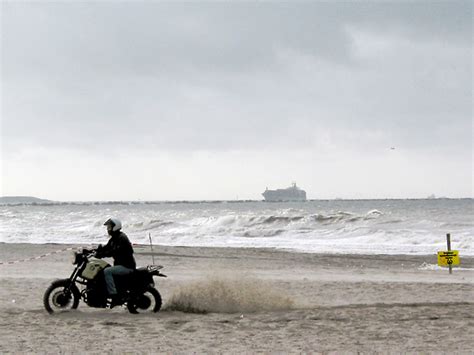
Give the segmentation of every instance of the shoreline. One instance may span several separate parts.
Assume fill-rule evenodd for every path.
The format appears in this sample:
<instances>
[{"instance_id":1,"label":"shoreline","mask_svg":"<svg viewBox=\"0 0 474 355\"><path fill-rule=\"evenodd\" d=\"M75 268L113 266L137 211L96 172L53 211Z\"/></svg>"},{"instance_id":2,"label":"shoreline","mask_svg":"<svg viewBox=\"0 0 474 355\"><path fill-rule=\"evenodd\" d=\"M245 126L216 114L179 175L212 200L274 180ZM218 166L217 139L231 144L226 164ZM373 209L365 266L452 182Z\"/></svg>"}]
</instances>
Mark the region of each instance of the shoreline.
<instances>
[{"instance_id":1,"label":"shoreline","mask_svg":"<svg viewBox=\"0 0 474 355\"><path fill-rule=\"evenodd\" d=\"M330 256L338 257L359 258L365 257L370 258L390 258L407 259L418 258L424 260L434 259L436 261L437 256L436 251L428 254L412 254L390 253L370 253L320 252L315 252L298 249L292 249L275 247L233 246L226 247L218 246L195 246L158 244L153 244L153 248L178 249L192 249L215 250L227 251L238 250L257 250L269 252L307 255ZM0 242L0 246L4 245L7 246L35 246L41 248L42 246L46 247L55 246L63 248L69 247L74 248L96 247L100 244L106 244L106 240L102 243L77 243L47 242L43 243L11 242ZM132 243L134 249L150 249L150 244L142 243ZM474 259L474 255L465 255L460 252L460 257L468 261L469 266Z\"/></svg>"}]
</instances>

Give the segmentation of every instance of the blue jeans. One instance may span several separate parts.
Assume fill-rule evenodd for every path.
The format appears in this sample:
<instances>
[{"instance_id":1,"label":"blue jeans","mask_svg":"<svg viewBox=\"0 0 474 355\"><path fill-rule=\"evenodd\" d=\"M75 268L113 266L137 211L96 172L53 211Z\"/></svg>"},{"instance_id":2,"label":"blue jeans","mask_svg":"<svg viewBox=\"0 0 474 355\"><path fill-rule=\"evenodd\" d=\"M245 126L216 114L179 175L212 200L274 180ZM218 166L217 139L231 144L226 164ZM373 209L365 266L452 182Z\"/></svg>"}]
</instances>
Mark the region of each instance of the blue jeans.
<instances>
[{"instance_id":1,"label":"blue jeans","mask_svg":"<svg viewBox=\"0 0 474 355\"><path fill-rule=\"evenodd\" d=\"M117 291L115 286L114 275L127 275L132 274L134 270L123 266L121 265L115 265L117 266L109 267L104 269L104 273L105 281L108 293L111 297L117 295Z\"/></svg>"}]
</instances>

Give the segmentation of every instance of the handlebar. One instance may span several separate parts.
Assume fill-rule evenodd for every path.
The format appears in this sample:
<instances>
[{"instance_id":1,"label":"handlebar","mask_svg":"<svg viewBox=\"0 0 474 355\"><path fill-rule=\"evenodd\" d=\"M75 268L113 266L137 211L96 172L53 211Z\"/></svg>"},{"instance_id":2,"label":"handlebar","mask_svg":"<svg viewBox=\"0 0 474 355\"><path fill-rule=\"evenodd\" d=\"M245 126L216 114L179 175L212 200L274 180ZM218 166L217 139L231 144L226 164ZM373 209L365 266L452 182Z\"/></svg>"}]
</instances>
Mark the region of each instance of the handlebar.
<instances>
[{"instance_id":1,"label":"handlebar","mask_svg":"<svg viewBox=\"0 0 474 355\"><path fill-rule=\"evenodd\" d=\"M98 250L97 248L93 249L83 248L82 250L82 254L87 257L91 256L95 256L96 255Z\"/></svg>"}]
</instances>

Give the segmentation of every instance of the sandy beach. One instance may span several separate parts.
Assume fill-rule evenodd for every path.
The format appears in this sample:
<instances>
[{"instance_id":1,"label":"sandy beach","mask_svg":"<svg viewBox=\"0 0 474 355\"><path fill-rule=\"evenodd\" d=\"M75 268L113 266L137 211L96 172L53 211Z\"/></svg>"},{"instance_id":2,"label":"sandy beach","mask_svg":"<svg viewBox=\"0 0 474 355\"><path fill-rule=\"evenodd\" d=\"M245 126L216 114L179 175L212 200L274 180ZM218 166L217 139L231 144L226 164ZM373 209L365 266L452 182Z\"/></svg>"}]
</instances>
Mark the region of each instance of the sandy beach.
<instances>
[{"instance_id":1,"label":"sandy beach","mask_svg":"<svg viewBox=\"0 0 474 355\"><path fill-rule=\"evenodd\" d=\"M338 255L325 255L285 252L265 249L201 248L154 246L155 262L164 266L163 271L169 278L155 280L163 298L163 309L159 313L132 315L124 308L110 310L89 308L82 301L78 310L51 316L43 308L42 295L52 280L69 276L73 269L69 250L37 259L32 258L67 248L67 245L0 244L0 262L29 259L18 263L0 265L0 353L83 353L162 353L226 353L283 352L336 353L345 352L472 353L474 349L474 258L462 258L462 269L455 269L452 275L436 266L436 256ZM151 264L152 258L149 248L136 246L137 265ZM185 302L205 313L190 313L174 310Z\"/></svg>"}]
</instances>

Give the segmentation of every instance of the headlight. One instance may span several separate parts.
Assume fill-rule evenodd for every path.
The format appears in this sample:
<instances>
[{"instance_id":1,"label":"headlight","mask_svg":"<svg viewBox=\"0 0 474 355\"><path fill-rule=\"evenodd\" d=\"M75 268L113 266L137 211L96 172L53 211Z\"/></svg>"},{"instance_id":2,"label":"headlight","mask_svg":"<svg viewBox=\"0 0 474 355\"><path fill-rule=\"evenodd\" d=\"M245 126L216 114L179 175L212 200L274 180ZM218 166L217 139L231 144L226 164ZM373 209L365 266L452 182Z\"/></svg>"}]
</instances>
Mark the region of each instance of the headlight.
<instances>
[{"instance_id":1,"label":"headlight","mask_svg":"<svg viewBox=\"0 0 474 355\"><path fill-rule=\"evenodd\" d=\"M71 261L73 265L77 264L78 262L78 254L77 252L73 252L71 256Z\"/></svg>"}]
</instances>

